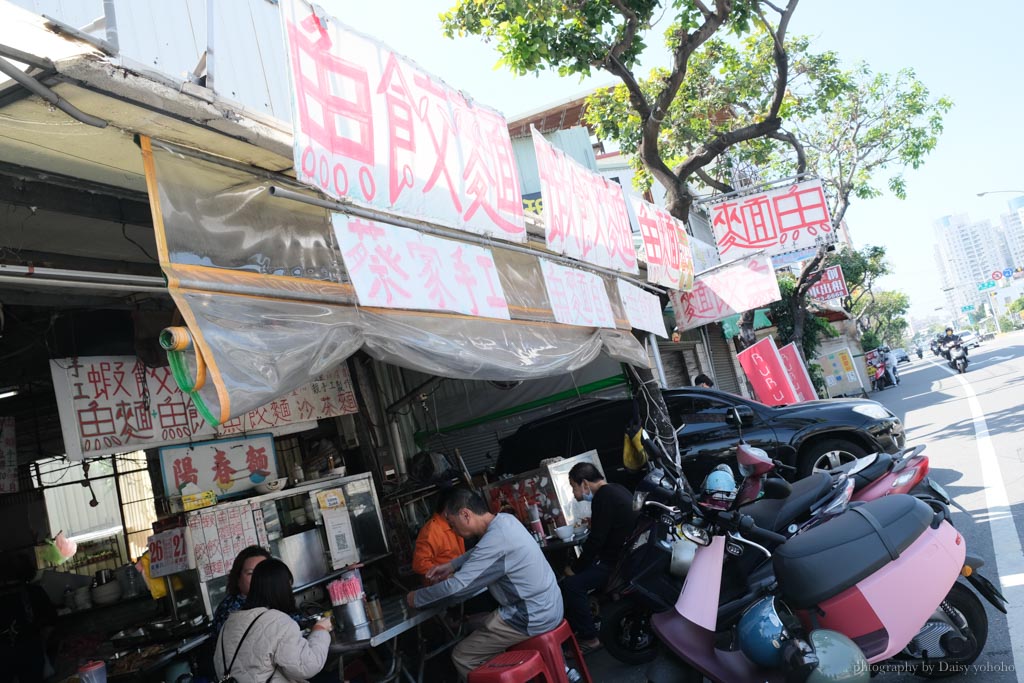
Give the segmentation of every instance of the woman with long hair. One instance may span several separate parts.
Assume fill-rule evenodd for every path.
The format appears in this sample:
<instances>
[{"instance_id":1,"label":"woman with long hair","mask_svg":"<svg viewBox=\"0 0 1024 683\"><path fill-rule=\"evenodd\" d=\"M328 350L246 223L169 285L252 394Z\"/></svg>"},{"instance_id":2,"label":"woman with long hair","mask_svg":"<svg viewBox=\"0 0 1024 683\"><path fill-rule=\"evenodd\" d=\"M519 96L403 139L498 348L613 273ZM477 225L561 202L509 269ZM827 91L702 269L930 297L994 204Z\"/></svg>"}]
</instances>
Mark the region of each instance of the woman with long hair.
<instances>
[{"instance_id":1,"label":"woman with long hair","mask_svg":"<svg viewBox=\"0 0 1024 683\"><path fill-rule=\"evenodd\" d=\"M328 617L317 622L307 638L302 637L299 627L290 615L295 612L295 602L292 590L292 575L286 564L274 557L259 563L252 573L250 589L242 609L230 615L221 630L214 655L214 665L219 679L229 675L240 683L302 683L322 670L326 662L330 640L331 622Z\"/></svg>"},{"instance_id":2,"label":"woman with long hair","mask_svg":"<svg viewBox=\"0 0 1024 683\"><path fill-rule=\"evenodd\" d=\"M213 619L213 632L218 634L229 616L243 607L249 593L251 577L256 566L272 556L267 550L257 545L253 545L245 548L239 552L234 561L228 576L226 595L217 607Z\"/></svg>"}]
</instances>

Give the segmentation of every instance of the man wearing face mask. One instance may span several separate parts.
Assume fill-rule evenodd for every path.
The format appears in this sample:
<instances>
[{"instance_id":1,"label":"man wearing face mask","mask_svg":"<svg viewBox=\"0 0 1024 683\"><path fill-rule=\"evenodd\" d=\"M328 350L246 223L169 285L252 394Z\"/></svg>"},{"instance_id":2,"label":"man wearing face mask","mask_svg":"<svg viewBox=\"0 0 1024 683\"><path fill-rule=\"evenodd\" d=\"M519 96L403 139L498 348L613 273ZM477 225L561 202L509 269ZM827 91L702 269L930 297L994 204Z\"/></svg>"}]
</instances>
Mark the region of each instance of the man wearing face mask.
<instances>
[{"instance_id":1,"label":"man wearing face mask","mask_svg":"<svg viewBox=\"0 0 1024 683\"><path fill-rule=\"evenodd\" d=\"M624 486L606 482L600 471L592 463L577 463L568 474L573 493L577 501L589 501L591 505L590 533L583 545L581 555L566 572L567 576L562 585L566 617L576 634L579 644L585 653L600 647L597 629L589 606L588 593L603 588L635 524L636 514L633 510L631 493Z\"/></svg>"}]
</instances>

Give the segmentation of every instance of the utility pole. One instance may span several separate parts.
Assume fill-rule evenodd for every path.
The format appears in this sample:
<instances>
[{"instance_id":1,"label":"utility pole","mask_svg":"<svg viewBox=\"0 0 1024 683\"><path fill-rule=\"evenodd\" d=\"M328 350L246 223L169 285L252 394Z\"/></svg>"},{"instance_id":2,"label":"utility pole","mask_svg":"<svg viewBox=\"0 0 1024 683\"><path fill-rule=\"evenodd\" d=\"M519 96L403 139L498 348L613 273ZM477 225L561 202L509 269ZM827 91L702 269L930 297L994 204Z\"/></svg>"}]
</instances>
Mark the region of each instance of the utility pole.
<instances>
[{"instance_id":1,"label":"utility pole","mask_svg":"<svg viewBox=\"0 0 1024 683\"><path fill-rule=\"evenodd\" d=\"M990 292L992 313L994 318L997 330L997 334L1002 334L1001 325L999 319L999 313L997 309L997 305L998 301L997 292L992 291L994 292Z\"/></svg>"}]
</instances>

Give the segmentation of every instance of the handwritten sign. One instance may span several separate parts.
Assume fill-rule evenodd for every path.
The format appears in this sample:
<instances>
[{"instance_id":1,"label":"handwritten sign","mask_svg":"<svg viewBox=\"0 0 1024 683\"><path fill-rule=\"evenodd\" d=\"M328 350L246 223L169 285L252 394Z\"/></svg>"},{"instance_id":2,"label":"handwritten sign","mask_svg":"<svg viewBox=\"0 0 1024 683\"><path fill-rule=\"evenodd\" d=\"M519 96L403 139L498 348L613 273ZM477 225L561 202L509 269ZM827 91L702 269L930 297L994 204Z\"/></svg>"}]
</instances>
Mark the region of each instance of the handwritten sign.
<instances>
[{"instance_id":1,"label":"handwritten sign","mask_svg":"<svg viewBox=\"0 0 1024 683\"><path fill-rule=\"evenodd\" d=\"M743 259L698 276L691 292L668 291L676 315L677 329L683 331L696 328L709 323L722 320L736 313L764 306L780 299L781 295L770 258L764 255Z\"/></svg>"},{"instance_id":2,"label":"handwritten sign","mask_svg":"<svg viewBox=\"0 0 1024 683\"><path fill-rule=\"evenodd\" d=\"M264 481L276 479L278 470L272 434L215 440L205 442L164 447L159 451L165 489L170 494L175 493L183 495L196 494L209 490L215 491L219 497L233 496L253 488Z\"/></svg>"},{"instance_id":3,"label":"handwritten sign","mask_svg":"<svg viewBox=\"0 0 1024 683\"><path fill-rule=\"evenodd\" d=\"M506 121L497 111L482 107L387 47L344 26L301 0L285 0L281 2L291 74L295 169L299 180L338 198L344 197L376 207L425 218L471 232L519 242L527 240L519 184Z\"/></svg>"},{"instance_id":4,"label":"handwritten sign","mask_svg":"<svg viewBox=\"0 0 1024 683\"><path fill-rule=\"evenodd\" d=\"M808 292L811 298L821 301L825 301L846 298L849 294L841 266L836 265L830 267L825 270L820 280L811 287Z\"/></svg>"},{"instance_id":5,"label":"handwritten sign","mask_svg":"<svg viewBox=\"0 0 1024 683\"><path fill-rule=\"evenodd\" d=\"M733 259L758 251L772 255L801 250L836 242L836 237L832 225L825 196L820 180L810 180L765 192L738 198L728 198L711 206L711 221L721 256Z\"/></svg>"},{"instance_id":6,"label":"handwritten sign","mask_svg":"<svg viewBox=\"0 0 1024 683\"><path fill-rule=\"evenodd\" d=\"M155 578L166 576L189 569L189 557L186 545L184 527L179 527L150 536L147 541L150 560L150 575Z\"/></svg>"},{"instance_id":7,"label":"handwritten sign","mask_svg":"<svg viewBox=\"0 0 1024 683\"><path fill-rule=\"evenodd\" d=\"M649 282L671 288L687 291L693 288L694 262L690 247L689 236L683 223L675 218L666 210L635 196L629 196L643 238L647 265L647 278Z\"/></svg>"},{"instance_id":8,"label":"handwritten sign","mask_svg":"<svg viewBox=\"0 0 1024 683\"><path fill-rule=\"evenodd\" d=\"M533 128L532 133L538 166L542 196L547 247L554 252L607 268L633 273L639 272L625 200L621 186L587 169L548 142Z\"/></svg>"},{"instance_id":9,"label":"handwritten sign","mask_svg":"<svg viewBox=\"0 0 1024 683\"><path fill-rule=\"evenodd\" d=\"M737 354L741 366L754 391L756 397L765 404L775 406L793 404L798 402L796 391L791 384L780 355L772 337L767 337Z\"/></svg>"},{"instance_id":10,"label":"handwritten sign","mask_svg":"<svg viewBox=\"0 0 1024 683\"><path fill-rule=\"evenodd\" d=\"M615 328L614 318L604 281L598 275L573 268L559 265L543 258L539 259L552 311L557 322L570 325Z\"/></svg>"},{"instance_id":11,"label":"handwritten sign","mask_svg":"<svg viewBox=\"0 0 1024 683\"><path fill-rule=\"evenodd\" d=\"M15 417L0 417L0 493L14 493L18 491L19 485L17 474L17 450L15 434Z\"/></svg>"},{"instance_id":12,"label":"handwritten sign","mask_svg":"<svg viewBox=\"0 0 1024 683\"><path fill-rule=\"evenodd\" d=\"M489 249L423 234L415 230L334 213L332 217L334 230L345 264L361 305L404 309L449 311L475 316L509 320L510 316L492 253Z\"/></svg>"},{"instance_id":13,"label":"handwritten sign","mask_svg":"<svg viewBox=\"0 0 1024 683\"><path fill-rule=\"evenodd\" d=\"M631 327L647 331L662 337L667 338L665 323L662 314L661 300L658 296L641 288L621 280L617 280L618 293Z\"/></svg>"},{"instance_id":14,"label":"handwritten sign","mask_svg":"<svg viewBox=\"0 0 1024 683\"><path fill-rule=\"evenodd\" d=\"M794 341L779 349L779 354L782 359L784 367L798 398L801 402L814 400L818 398L810 376Z\"/></svg>"},{"instance_id":15,"label":"handwritten sign","mask_svg":"<svg viewBox=\"0 0 1024 683\"><path fill-rule=\"evenodd\" d=\"M181 443L250 432L288 433L309 428L313 420L358 412L348 368L343 364L319 376L316 380L273 401L213 428L200 415L189 397L179 390L168 368L147 368L134 356L51 359L50 364L66 451L71 459Z\"/></svg>"}]
</instances>

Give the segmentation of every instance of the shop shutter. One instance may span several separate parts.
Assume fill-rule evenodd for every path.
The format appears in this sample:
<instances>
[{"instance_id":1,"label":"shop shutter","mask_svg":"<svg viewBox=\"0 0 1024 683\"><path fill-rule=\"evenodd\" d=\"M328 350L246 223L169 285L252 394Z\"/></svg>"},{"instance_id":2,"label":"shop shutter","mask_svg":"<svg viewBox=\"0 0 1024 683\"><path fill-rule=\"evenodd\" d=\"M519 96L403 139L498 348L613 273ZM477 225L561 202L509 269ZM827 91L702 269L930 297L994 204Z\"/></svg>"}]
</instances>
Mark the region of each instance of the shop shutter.
<instances>
[{"instance_id":1,"label":"shop shutter","mask_svg":"<svg viewBox=\"0 0 1024 683\"><path fill-rule=\"evenodd\" d=\"M663 343L659 345L662 362L667 382L665 388L675 388L688 386L692 384L692 379L687 371L685 354L689 354L691 358L695 356L696 342L685 341L677 343ZM655 366L652 359L652 368Z\"/></svg>"},{"instance_id":2,"label":"shop shutter","mask_svg":"<svg viewBox=\"0 0 1024 683\"><path fill-rule=\"evenodd\" d=\"M707 331L715 376L716 388L731 393L742 395L740 387L740 381L736 374L735 365L733 361L734 353L731 343L725 339L721 324L715 323L707 326Z\"/></svg>"}]
</instances>

